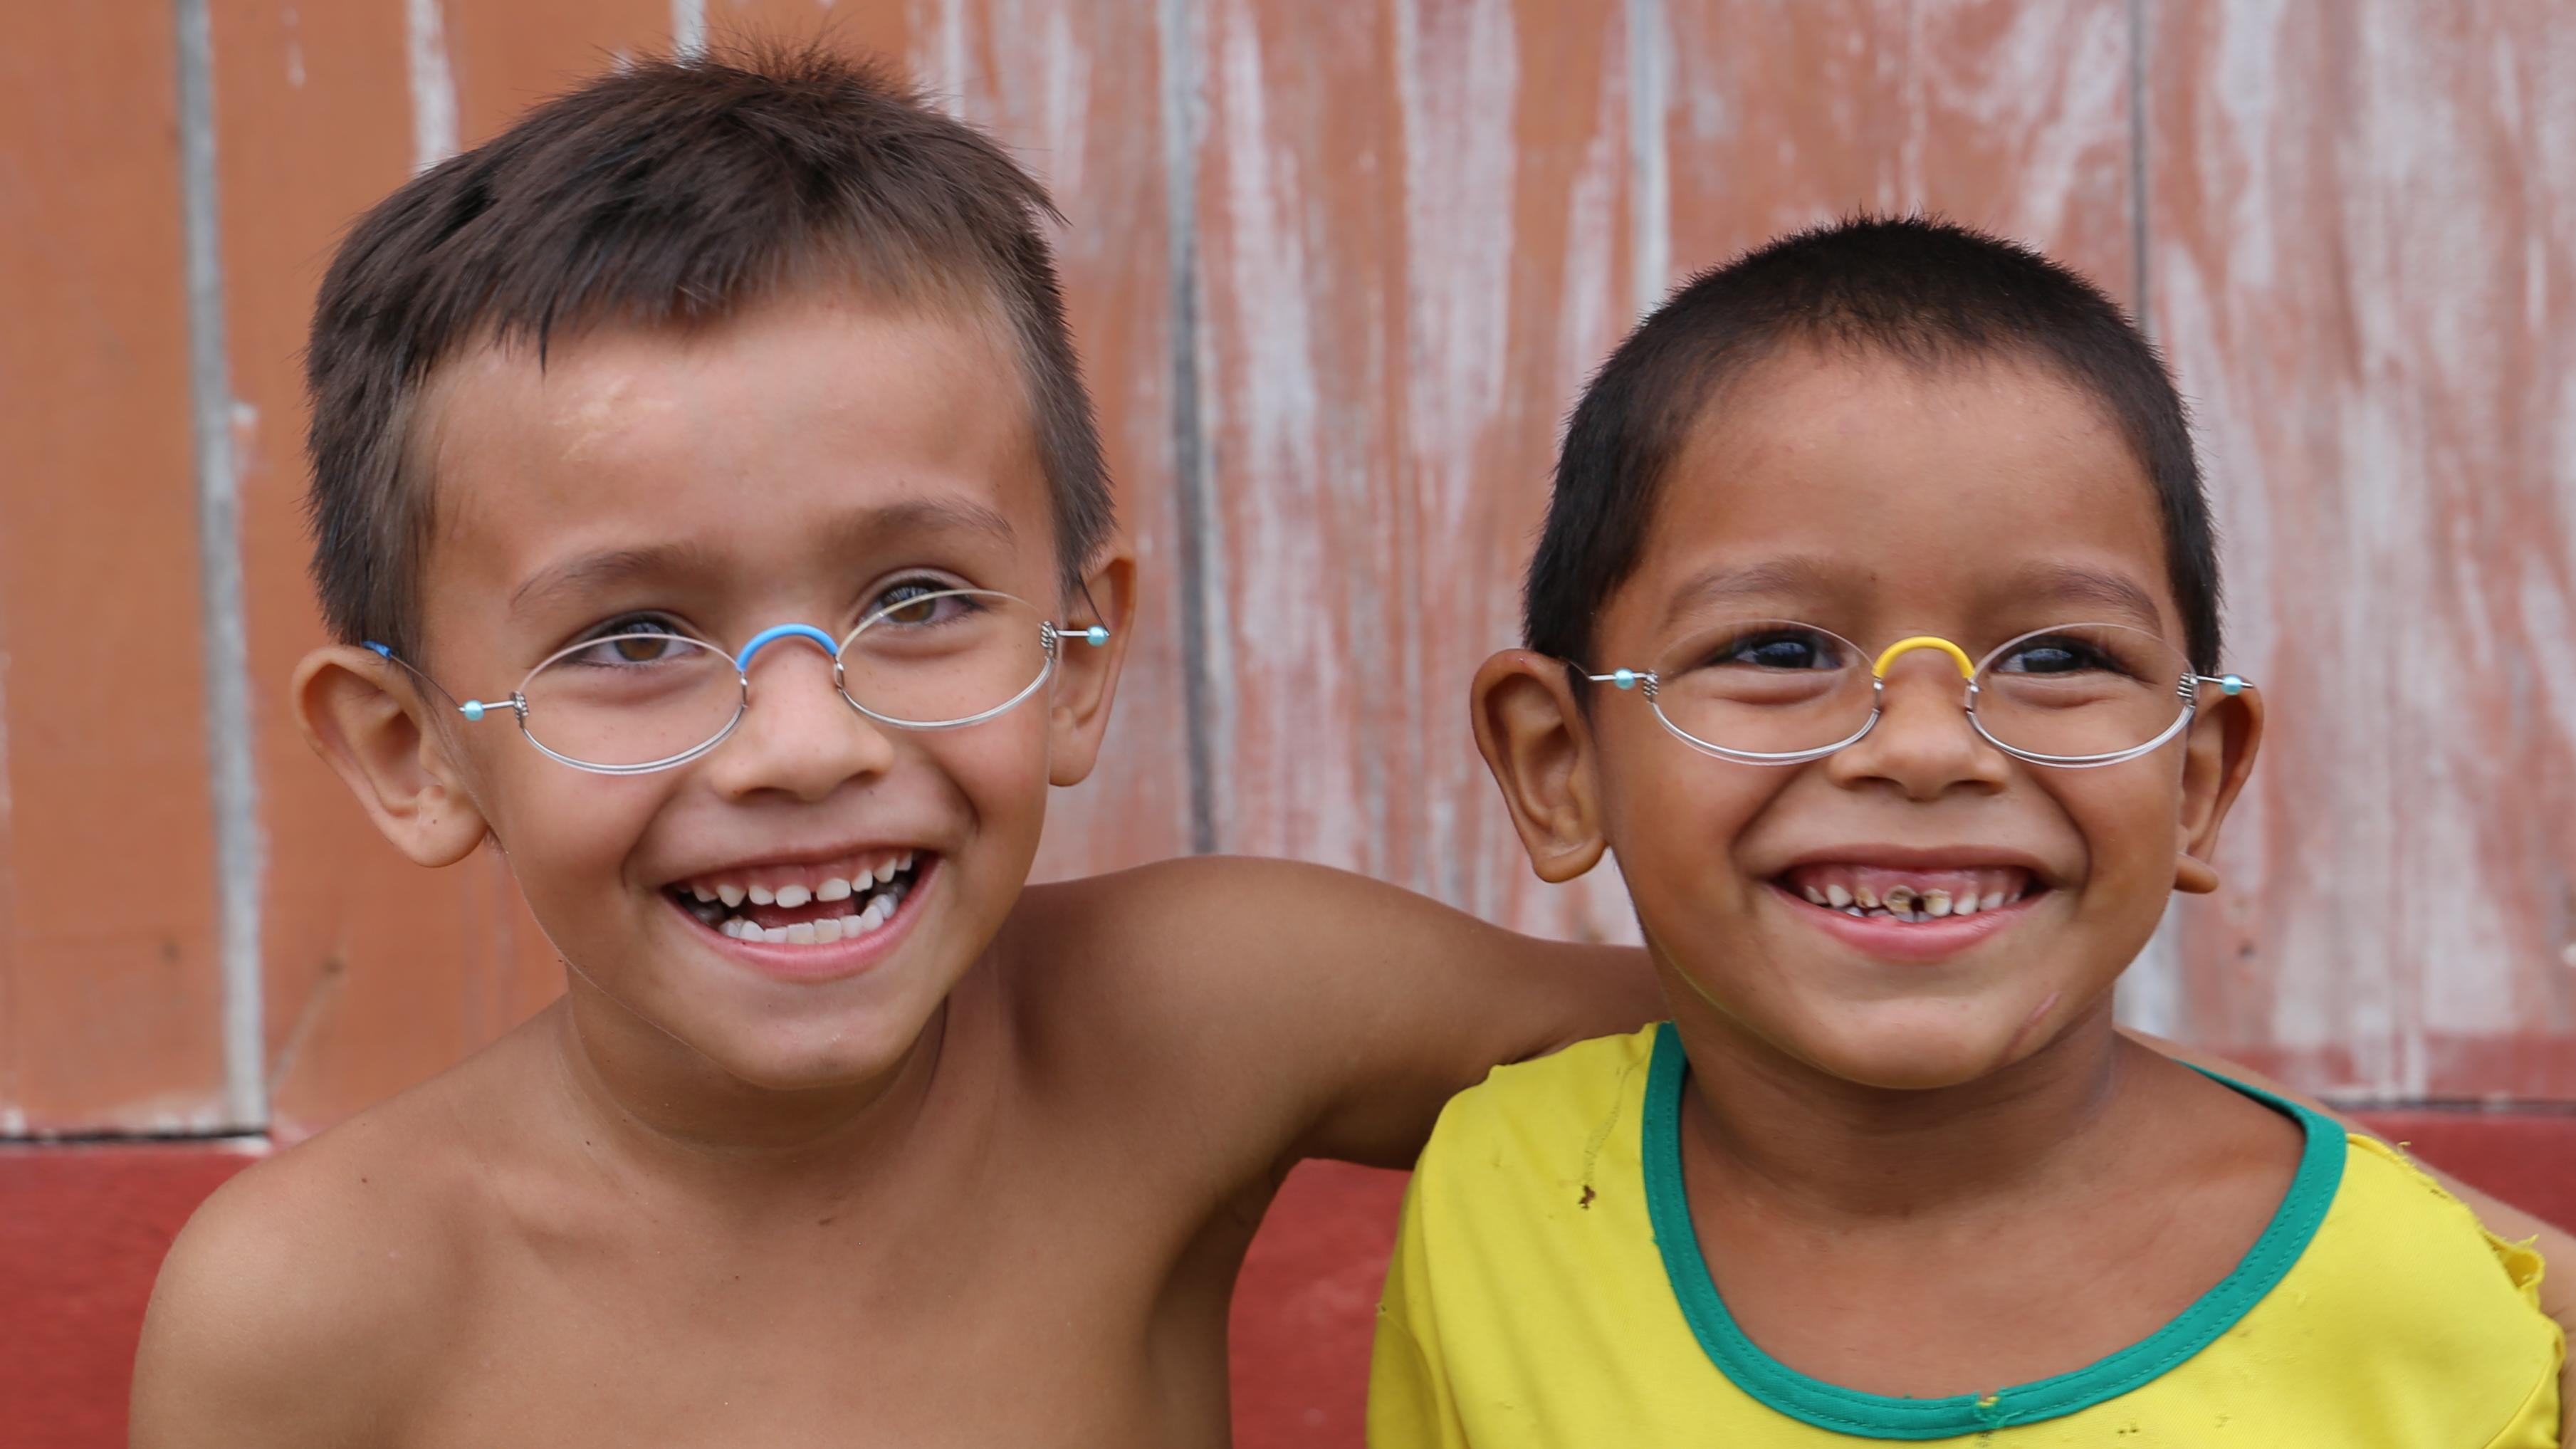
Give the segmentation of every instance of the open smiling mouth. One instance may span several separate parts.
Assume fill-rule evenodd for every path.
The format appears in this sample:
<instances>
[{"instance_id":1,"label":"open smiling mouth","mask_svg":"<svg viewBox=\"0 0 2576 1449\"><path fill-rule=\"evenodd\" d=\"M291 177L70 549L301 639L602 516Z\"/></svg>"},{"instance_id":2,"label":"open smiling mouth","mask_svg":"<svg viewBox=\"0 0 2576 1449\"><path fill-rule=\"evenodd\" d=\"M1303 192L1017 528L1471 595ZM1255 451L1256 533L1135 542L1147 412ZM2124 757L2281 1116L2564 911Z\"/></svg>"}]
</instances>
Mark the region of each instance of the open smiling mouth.
<instances>
[{"instance_id":1,"label":"open smiling mouth","mask_svg":"<svg viewBox=\"0 0 2576 1449\"><path fill-rule=\"evenodd\" d=\"M882 929L935 865L936 855L904 849L818 867L759 867L715 872L673 884L666 892L683 909L710 928L739 941L802 945L826 944L868 936Z\"/></svg>"},{"instance_id":2,"label":"open smiling mouth","mask_svg":"<svg viewBox=\"0 0 2576 1449\"><path fill-rule=\"evenodd\" d=\"M1815 906L1857 918L1918 924L2002 910L2045 892L2048 888L2020 866L1921 870L1899 869L1834 863L1796 867L1775 880L1781 889Z\"/></svg>"}]
</instances>

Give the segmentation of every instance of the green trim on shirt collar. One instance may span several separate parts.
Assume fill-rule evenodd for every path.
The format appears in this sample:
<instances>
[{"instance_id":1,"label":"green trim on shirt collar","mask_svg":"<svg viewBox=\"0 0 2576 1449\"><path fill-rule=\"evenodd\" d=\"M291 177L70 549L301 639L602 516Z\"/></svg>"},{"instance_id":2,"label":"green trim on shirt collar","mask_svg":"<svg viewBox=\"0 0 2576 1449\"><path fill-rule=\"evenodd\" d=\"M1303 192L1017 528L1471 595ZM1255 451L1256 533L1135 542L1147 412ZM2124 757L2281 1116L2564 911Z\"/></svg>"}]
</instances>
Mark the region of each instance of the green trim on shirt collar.
<instances>
[{"instance_id":1,"label":"green trim on shirt collar","mask_svg":"<svg viewBox=\"0 0 2576 1449\"><path fill-rule=\"evenodd\" d=\"M2227 1277L2148 1338L2077 1370L1985 1394L1926 1399L1900 1398L1861 1392L1813 1378L1783 1365L1750 1341L1736 1324L1713 1283L1693 1228L1681 1172L1679 1120L1688 1062L1673 1023L1657 1026L1642 1120L1642 1159L1650 1221L1678 1305L1711 1362L1743 1391L1779 1413L1849 1436L1893 1440L1930 1440L2059 1418L2140 1388L2211 1345L2268 1294L2303 1254L2338 1192L2348 1147L2341 1126L2309 1109L2210 1072L2203 1074L2293 1118L2304 1129L2305 1145L2293 1182L2267 1227Z\"/></svg>"}]
</instances>

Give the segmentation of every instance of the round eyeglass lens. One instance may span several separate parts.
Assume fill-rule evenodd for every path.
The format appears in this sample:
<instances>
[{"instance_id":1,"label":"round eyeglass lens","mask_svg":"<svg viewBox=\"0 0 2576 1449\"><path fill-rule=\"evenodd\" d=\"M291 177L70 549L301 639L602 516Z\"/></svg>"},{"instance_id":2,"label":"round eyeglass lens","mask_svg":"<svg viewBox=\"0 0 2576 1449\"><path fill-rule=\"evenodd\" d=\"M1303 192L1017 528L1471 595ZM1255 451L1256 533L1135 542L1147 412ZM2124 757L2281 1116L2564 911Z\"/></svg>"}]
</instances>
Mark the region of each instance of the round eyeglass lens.
<instances>
[{"instance_id":1,"label":"round eyeglass lens","mask_svg":"<svg viewBox=\"0 0 2576 1449\"><path fill-rule=\"evenodd\" d=\"M1978 669L1974 710L1979 727L1996 742L2018 751L2067 760L2089 760L2121 755L2159 741L2178 722L2186 705L2186 680L2195 673L2184 653L2154 634L2121 625L2083 624L2053 627L2022 636L1993 651Z\"/></svg>"},{"instance_id":2,"label":"round eyeglass lens","mask_svg":"<svg viewBox=\"0 0 2576 1449\"><path fill-rule=\"evenodd\" d=\"M900 726L931 728L975 723L1008 709L1032 694L1047 676L1051 665L1050 626L1034 606L1011 595L979 590L949 590L914 594L869 616L843 643L840 655L843 691L851 704L873 718Z\"/></svg>"},{"instance_id":3,"label":"round eyeglass lens","mask_svg":"<svg viewBox=\"0 0 2576 1449\"><path fill-rule=\"evenodd\" d=\"M571 763L612 770L649 766L680 758L724 736L741 713L743 698L740 674L728 653L702 641L666 632L635 632L587 641L564 650L538 666L520 688L525 707L521 722L532 743Z\"/></svg>"},{"instance_id":4,"label":"round eyeglass lens","mask_svg":"<svg viewBox=\"0 0 2576 1449\"><path fill-rule=\"evenodd\" d=\"M1668 649L1657 664L1653 703L1667 725L1691 742L1718 754L1759 758L1796 756L1827 749L1849 739L1868 723L1874 703L1869 656L1842 637L1808 624L1778 620L1734 621L1697 630Z\"/></svg>"}]
</instances>

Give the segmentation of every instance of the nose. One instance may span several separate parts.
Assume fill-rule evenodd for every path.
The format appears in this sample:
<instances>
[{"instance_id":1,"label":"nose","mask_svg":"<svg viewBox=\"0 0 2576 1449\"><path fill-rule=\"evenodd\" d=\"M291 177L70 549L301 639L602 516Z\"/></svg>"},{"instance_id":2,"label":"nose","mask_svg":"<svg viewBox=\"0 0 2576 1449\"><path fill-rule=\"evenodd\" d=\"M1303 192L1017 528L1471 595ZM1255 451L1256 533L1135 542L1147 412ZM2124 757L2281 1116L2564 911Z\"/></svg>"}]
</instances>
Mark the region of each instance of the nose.
<instances>
[{"instance_id":1,"label":"nose","mask_svg":"<svg viewBox=\"0 0 2576 1449\"><path fill-rule=\"evenodd\" d=\"M735 799L773 790L802 800L822 800L848 781L884 775L896 754L890 738L844 700L836 684L833 647L827 636L809 626L783 626L754 637L737 659L749 679L750 705L733 737L708 759L709 778L721 793Z\"/></svg>"},{"instance_id":2,"label":"nose","mask_svg":"<svg viewBox=\"0 0 2576 1449\"><path fill-rule=\"evenodd\" d=\"M1877 782L1895 785L1908 799L1931 801L1955 788L2000 789L2008 782L2009 761L1978 734L1963 710L1974 669L1963 649L1948 640L1920 635L1891 646L1877 660L1879 720L1865 737L1826 760L1829 775L1841 784L1856 786Z\"/></svg>"}]
</instances>

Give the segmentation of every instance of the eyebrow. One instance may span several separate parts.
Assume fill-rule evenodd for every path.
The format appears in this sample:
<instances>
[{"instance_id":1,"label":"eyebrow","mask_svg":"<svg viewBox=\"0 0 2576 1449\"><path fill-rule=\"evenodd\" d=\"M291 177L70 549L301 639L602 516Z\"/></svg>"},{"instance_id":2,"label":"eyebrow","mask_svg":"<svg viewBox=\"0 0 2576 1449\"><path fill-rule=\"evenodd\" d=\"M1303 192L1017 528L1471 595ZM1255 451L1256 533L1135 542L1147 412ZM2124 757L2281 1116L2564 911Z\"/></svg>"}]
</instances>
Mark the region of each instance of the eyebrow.
<instances>
[{"instance_id":1,"label":"eyebrow","mask_svg":"<svg viewBox=\"0 0 2576 1449\"><path fill-rule=\"evenodd\" d=\"M557 597L634 581L718 573L723 565L716 555L699 540L684 541L594 552L543 568L521 583L510 596L509 609L517 614ZM855 549L888 535L982 534L1009 545L1017 537L1009 518L982 504L952 499L913 499L867 509L832 526L827 536L834 546Z\"/></svg>"},{"instance_id":2,"label":"eyebrow","mask_svg":"<svg viewBox=\"0 0 2576 1449\"><path fill-rule=\"evenodd\" d=\"M1691 613L1709 605L1749 598L1813 597L1833 591L1830 571L1818 560L1794 556L1751 565L1712 568L1692 577L1671 596L1660 627L1668 628Z\"/></svg>"},{"instance_id":3,"label":"eyebrow","mask_svg":"<svg viewBox=\"0 0 2576 1449\"><path fill-rule=\"evenodd\" d=\"M2122 575L2066 564L2046 564L2027 569L2012 580L2009 591L2019 594L2036 594L2055 600L2096 605L2124 614L2152 627L2160 627L2164 617L2151 592Z\"/></svg>"}]
</instances>

